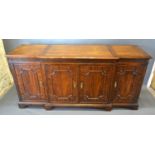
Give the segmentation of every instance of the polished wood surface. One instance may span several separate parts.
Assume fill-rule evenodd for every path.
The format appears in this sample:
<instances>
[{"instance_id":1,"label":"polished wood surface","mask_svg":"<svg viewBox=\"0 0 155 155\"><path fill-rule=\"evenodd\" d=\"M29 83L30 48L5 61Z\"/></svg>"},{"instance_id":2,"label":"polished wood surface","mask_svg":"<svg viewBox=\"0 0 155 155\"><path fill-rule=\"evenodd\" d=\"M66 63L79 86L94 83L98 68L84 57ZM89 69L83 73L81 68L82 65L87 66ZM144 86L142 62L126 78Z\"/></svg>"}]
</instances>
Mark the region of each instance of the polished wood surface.
<instances>
[{"instance_id":1,"label":"polished wood surface","mask_svg":"<svg viewBox=\"0 0 155 155\"><path fill-rule=\"evenodd\" d=\"M42 58L73 58L71 59L77 58L96 59L110 59L129 58L150 58L150 56L141 49L139 47L132 45L121 45L123 46L117 45L113 46L107 45L21 45L11 52L7 54L7 57L17 57Z\"/></svg>"},{"instance_id":2,"label":"polished wood surface","mask_svg":"<svg viewBox=\"0 0 155 155\"><path fill-rule=\"evenodd\" d=\"M142 58L147 59L151 58L150 55L149 55L142 49L135 45L115 45L111 46L111 47L115 55L116 56L120 58L132 59L139 58L137 59Z\"/></svg>"},{"instance_id":3,"label":"polished wood surface","mask_svg":"<svg viewBox=\"0 0 155 155\"><path fill-rule=\"evenodd\" d=\"M65 64L61 65L57 64L58 65L47 64L49 65L45 65L45 67L47 78L47 84L49 100L50 103L56 102L61 103L69 103L76 102L77 100L77 66L75 65L71 65Z\"/></svg>"},{"instance_id":4,"label":"polished wood surface","mask_svg":"<svg viewBox=\"0 0 155 155\"><path fill-rule=\"evenodd\" d=\"M133 63L129 62L131 63L119 63L117 67L115 79L117 86L115 87L113 92L116 94L114 94L113 103L114 105L119 103L120 104L127 104L136 103L140 92L140 88L141 88L144 76L146 69L146 62L139 63L131 62Z\"/></svg>"},{"instance_id":5,"label":"polished wood surface","mask_svg":"<svg viewBox=\"0 0 155 155\"><path fill-rule=\"evenodd\" d=\"M8 54L7 56L14 57L14 56L17 57L42 58L76 58L99 59L97 58L104 59L117 59L117 58L113 56L111 52L109 50L108 46L102 45L22 45Z\"/></svg>"},{"instance_id":6,"label":"polished wood surface","mask_svg":"<svg viewBox=\"0 0 155 155\"><path fill-rule=\"evenodd\" d=\"M45 91L44 80L40 64L35 63L31 64L32 63L26 64L22 64L18 63L20 64L14 64L15 73L17 78L16 78L19 85L19 90L20 96L22 101L24 101L39 100L37 101L44 100L42 101L46 100L46 93Z\"/></svg>"},{"instance_id":7,"label":"polished wood surface","mask_svg":"<svg viewBox=\"0 0 155 155\"><path fill-rule=\"evenodd\" d=\"M79 68L79 93L80 91L79 97L80 103L96 103L101 104L108 103L109 92L110 88L110 84L114 75L114 65L112 64L104 64L100 65L80 65Z\"/></svg>"},{"instance_id":8,"label":"polished wood surface","mask_svg":"<svg viewBox=\"0 0 155 155\"><path fill-rule=\"evenodd\" d=\"M148 61L151 57L144 51L137 46L133 45L22 45L11 52L7 55L9 64L16 86L19 98L19 107L23 108L29 105L42 105L46 109L50 109L54 107L86 107L103 108L110 111L114 107L123 107L137 109L139 104L137 103L147 67Z\"/></svg>"}]
</instances>

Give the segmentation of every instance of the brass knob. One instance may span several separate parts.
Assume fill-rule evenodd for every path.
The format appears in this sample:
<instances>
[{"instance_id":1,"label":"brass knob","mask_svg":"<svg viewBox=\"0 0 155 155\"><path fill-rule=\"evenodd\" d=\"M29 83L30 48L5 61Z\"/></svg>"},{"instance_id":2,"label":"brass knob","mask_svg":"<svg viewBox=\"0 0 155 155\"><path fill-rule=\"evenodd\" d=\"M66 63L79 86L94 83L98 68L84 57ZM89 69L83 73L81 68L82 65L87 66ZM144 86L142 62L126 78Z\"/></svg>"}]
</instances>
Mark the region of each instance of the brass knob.
<instances>
[{"instance_id":1,"label":"brass knob","mask_svg":"<svg viewBox=\"0 0 155 155\"><path fill-rule=\"evenodd\" d=\"M115 89L117 86L117 82L115 80L114 87Z\"/></svg>"},{"instance_id":2,"label":"brass knob","mask_svg":"<svg viewBox=\"0 0 155 155\"><path fill-rule=\"evenodd\" d=\"M43 86L43 82L41 81L39 81L39 84L42 88Z\"/></svg>"},{"instance_id":3,"label":"brass knob","mask_svg":"<svg viewBox=\"0 0 155 155\"><path fill-rule=\"evenodd\" d=\"M73 82L73 86L75 89L77 84L75 83L77 82Z\"/></svg>"},{"instance_id":4,"label":"brass knob","mask_svg":"<svg viewBox=\"0 0 155 155\"><path fill-rule=\"evenodd\" d=\"M80 83L80 88L83 89L83 82Z\"/></svg>"}]
</instances>

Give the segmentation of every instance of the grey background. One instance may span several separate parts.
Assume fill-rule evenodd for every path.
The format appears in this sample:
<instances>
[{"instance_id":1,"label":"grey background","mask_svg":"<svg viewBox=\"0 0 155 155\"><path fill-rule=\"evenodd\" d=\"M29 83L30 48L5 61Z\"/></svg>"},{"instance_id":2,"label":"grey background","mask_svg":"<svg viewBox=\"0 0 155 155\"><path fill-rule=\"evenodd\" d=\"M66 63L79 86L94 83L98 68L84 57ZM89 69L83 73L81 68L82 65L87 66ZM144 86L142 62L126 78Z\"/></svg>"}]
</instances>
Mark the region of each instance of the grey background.
<instances>
[{"instance_id":1,"label":"grey background","mask_svg":"<svg viewBox=\"0 0 155 155\"><path fill-rule=\"evenodd\" d=\"M4 47L6 51L6 53L10 51L18 46L22 44L133 44L138 45L149 53L153 58L154 59L150 60L147 71L144 81L144 85L146 85L150 75L152 68L153 63L155 56L155 39L3 39L4 45Z\"/></svg>"}]
</instances>

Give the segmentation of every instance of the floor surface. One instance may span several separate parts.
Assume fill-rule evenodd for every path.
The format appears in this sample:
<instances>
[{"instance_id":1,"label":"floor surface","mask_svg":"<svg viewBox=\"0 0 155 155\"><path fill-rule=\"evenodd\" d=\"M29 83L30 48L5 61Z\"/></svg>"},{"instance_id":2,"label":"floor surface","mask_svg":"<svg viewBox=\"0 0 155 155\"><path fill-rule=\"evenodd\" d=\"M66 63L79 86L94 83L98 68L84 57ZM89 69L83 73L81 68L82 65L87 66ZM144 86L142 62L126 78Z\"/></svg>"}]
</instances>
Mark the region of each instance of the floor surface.
<instances>
[{"instance_id":1,"label":"floor surface","mask_svg":"<svg viewBox=\"0 0 155 155\"><path fill-rule=\"evenodd\" d=\"M0 115L154 115L155 113L155 99L146 88L143 88L140 95L139 102L139 108L138 110L120 109L113 109L111 112L98 109L78 108L55 108L49 111L47 111L41 107L30 107L23 109L19 109L17 103L18 103L18 99L15 87L14 87L1 99L0 100Z\"/></svg>"}]
</instances>

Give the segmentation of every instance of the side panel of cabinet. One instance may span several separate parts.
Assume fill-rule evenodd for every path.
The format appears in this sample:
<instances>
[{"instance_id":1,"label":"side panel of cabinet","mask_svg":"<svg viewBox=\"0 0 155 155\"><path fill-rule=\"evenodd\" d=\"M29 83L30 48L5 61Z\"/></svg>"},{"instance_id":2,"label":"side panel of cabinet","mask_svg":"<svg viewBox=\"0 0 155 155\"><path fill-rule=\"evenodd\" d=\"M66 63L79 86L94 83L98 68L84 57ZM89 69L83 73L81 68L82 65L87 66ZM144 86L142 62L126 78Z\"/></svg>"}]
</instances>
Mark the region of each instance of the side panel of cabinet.
<instances>
[{"instance_id":1,"label":"side panel of cabinet","mask_svg":"<svg viewBox=\"0 0 155 155\"><path fill-rule=\"evenodd\" d=\"M41 67L42 66L38 63L24 63L26 64L21 63L17 63L12 65L11 69L14 70L14 76L19 93L20 100L23 101L44 101L47 99L46 90L44 83L45 80L44 77Z\"/></svg>"},{"instance_id":2,"label":"side panel of cabinet","mask_svg":"<svg viewBox=\"0 0 155 155\"><path fill-rule=\"evenodd\" d=\"M61 65L57 64L47 64L46 63L45 68L47 79L48 95L50 104L51 103L56 103L60 104L67 103L76 103L77 101L77 75L78 71L77 70L77 66L75 65L65 64Z\"/></svg>"},{"instance_id":3,"label":"side panel of cabinet","mask_svg":"<svg viewBox=\"0 0 155 155\"><path fill-rule=\"evenodd\" d=\"M136 103L139 95L140 93L141 88L145 74L147 65L147 63L133 63L129 62L131 63L123 63L118 64L116 74L116 79L114 91L113 102L114 105L120 104L125 104Z\"/></svg>"},{"instance_id":4,"label":"side panel of cabinet","mask_svg":"<svg viewBox=\"0 0 155 155\"><path fill-rule=\"evenodd\" d=\"M108 103L109 99L109 95L111 86L113 84L113 80L115 68L115 66L111 64L96 65L91 64L93 65L81 65L79 71L80 69L80 75L79 79L80 83L80 89L79 93L80 97L79 99L80 103L88 103L103 104Z\"/></svg>"}]
</instances>

